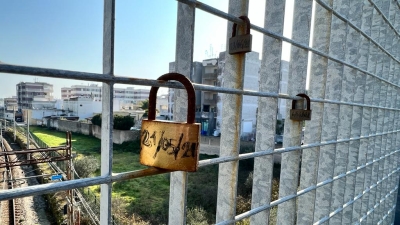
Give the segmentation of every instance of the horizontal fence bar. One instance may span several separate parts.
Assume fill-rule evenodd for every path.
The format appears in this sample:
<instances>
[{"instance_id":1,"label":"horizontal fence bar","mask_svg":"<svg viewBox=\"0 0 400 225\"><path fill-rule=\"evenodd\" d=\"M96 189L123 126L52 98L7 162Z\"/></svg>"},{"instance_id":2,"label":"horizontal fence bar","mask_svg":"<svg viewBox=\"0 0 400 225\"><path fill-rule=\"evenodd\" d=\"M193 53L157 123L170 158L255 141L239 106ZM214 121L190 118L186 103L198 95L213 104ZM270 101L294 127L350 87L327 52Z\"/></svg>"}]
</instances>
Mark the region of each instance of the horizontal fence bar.
<instances>
[{"instance_id":1,"label":"horizontal fence bar","mask_svg":"<svg viewBox=\"0 0 400 225\"><path fill-rule=\"evenodd\" d=\"M154 175L172 172L174 171L169 170L161 169L150 167L145 169L128 172L121 173L111 176L100 176L92 178L87 178L75 180L66 181L62 181L57 183L51 183L25 187L9 190L4 190L0 191L0 201L30 196L46 194L51 193L90 186L104 184L109 184L115 182L123 181L136 178Z\"/></svg>"},{"instance_id":2,"label":"horizontal fence bar","mask_svg":"<svg viewBox=\"0 0 400 225\"><path fill-rule=\"evenodd\" d=\"M313 224L316 225L322 224L326 222L335 215L341 212L347 207L351 205L362 196L367 193L370 192L371 189L376 187L378 184L383 182L385 180L383 179L379 181L378 180L377 184L372 185L369 189L364 192L359 194L356 199L351 200L343 205L343 207L341 207L332 212L327 216L318 221L317 221ZM391 194L398 190L398 186L397 186L389 192L386 196L379 200L379 204L378 202L373 208L371 212L381 204L380 202L385 201L389 196ZM386 179L388 178L387 176Z\"/></svg>"},{"instance_id":3,"label":"horizontal fence bar","mask_svg":"<svg viewBox=\"0 0 400 225\"><path fill-rule=\"evenodd\" d=\"M396 204L394 204L390 210L385 214L386 215L382 217L382 219L377 223L380 224L389 216L387 215L391 214L396 208Z\"/></svg>"},{"instance_id":4,"label":"horizontal fence bar","mask_svg":"<svg viewBox=\"0 0 400 225\"><path fill-rule=\"evenodd\" d=\"M231 161L248 159L262 156L271 155L300 150L334 144L342 143L352 141L364 139L391 134L395 133L400 132L400 129L395 131L382 133L371 135L365 136L355 137L348 139L334 140L315 143L298 146L294 146L285 148L281 148L273 150L268 150L241 154L237 157L222 157L210 159L203 160L199 161L199 167L202 167ZM391 154L398 152L399 150L392 152Z\"/></svg>"},{"instance_id":5,"label":"horizontal fence bar","mask_svg":"<svg viewBox=\"0 0 400 225\"><path fill-rule=\"evenodd\" d=\"M315 49L303 44L294 41L281 35L277 34L266 29L252 24L250 25L251 29L252 29L269 36L289 43L295 46L312 52L313 53L331 60L342 64L374 77L384 82L392 85L399 88L400 86L394 83L382 78L359 67L334 57ZM194 6L195 7L203 10L217 16L238 24L244 24L244 22L239 18L229 14L213 8L205 4L195 0L177 0L177 1ZM357 28L359 32L369 40L375 44L384 52L388 55L395 61L398 63L400 63L399 59L396 58L388 52L381 46L364 32ZM319 0L315 0L320 4L328 10L332 10L334 12L331 8ZM337 13L338 18L339 17L350 23L350 22L345 19Z\"/></svg>"},{"instance_id":6,"label":"horizontal fence bar","mask_svg":"<svg viewBox=\"0 0 400 225\"><path fill-rule=\"evenodd\" d=\"M101 176L93 178L87 178L68 181L64 181L56 183L38 185L9 190L0 191L0 201L23 197L57 192L58 191L63 191L71 189L116 182L137 178L147 176L172 172L174 171L150 167L142 170L121 173L111 176ZM252 215L289 200L302 195L334 181L356 172L395 153L399 152L400 150L397 150L386 155L358 167L358 168L336 176L331 179L326 180L302 190L298 191L296 195L290 195L272 202L268 207L264 206L248 211L252 214L244 217L245 218ZM400 167L388 174L381 182L390 176L400 170ZM371 188L375 187L379 182L376 184L372 185Z\"/></svg>"},{"instance_id":7,"label":"horizontal fence bar","mask_svg":"<svg viewBox=\"0 0 400 225\"><path fill-rule=\"evenodd\" d=\"M298 191L297 194L286 196L283 198L274 201L269 204L265 205L255 208L236 216L234 220L230 220L221 222L222 223L217 223L217 225L226 225L234 223L242 220L256 214L260 212L271 208L285 202L307 193L321 187L325 185L333 182L343 177L334 177L334 178L329 181L330 182L318 183L317 185L311 186L305 189ZM387 179L394 174L400 171L400 167L399 167L395 170L394 170L375 184L369 187L363 191L361 195L363 195L368 192L372 189L376 187L380 183ZM355 170L353 173L359 170Z\"/></svg>"},{"instance_id":8,"label":"horizontal fence bar","mask_svg":"<svg viewBox=\"0 0 400 225\"><path fill-rule=\"evenodd\" d=\"M395 28L385 15L381 10L381 9L377 7L377 5L371 0L369 0L370 4L380 13L383 19L390 27L395 33L398 36L400 36L400 34Z\"/></svg>"},{"instance_id":9,"label":"horizontal fence bar","mask_svg":"<svg viewBox=\"0 0 400 225\"><path fill-rule=\"evenodd\" d=\"M345 22L349 25L354 29L364 36L366 39L370 41L374 44L385 53L398 63L400 63L399 59L398 59L387 51L387 50L369 36L366 33L356 26L351 22L345 18L340 14L334 10L333 9L333 8L329 6L321 0L315 0L316 2L327 10L331 12L337 17L341 20ZM373 4L374 8L384 16L380 10L378 9L377 8L375 4ZM389 23L390 25L396 33L399 36L398 32L391 26L390 21ZM372 2L371 0L368 1Z\"/></svg>"},{"instance_id":10,"label":"horizontal fence bar","mask_svg":"<svg viewBox=\"0 0 400 225\"><path fill-rule=\"evenodd\" d=\"M79 80L103 82L106 83L111 82L121 84L140 85L145 86L164 87L182 89L184 88L182 84L174 82L169 82L147 79L127 77L117 76L111 76L95 73L90 73L74 71L32 67L21 66L17 66L6 64L0 64L0 73L10 73L24 75L31 75L55 78L72 79ZM251 96L279 98L294 100L300 100L303 98L296 96L290 96L286 94L253 91L249 90L240 90L232 88L226 88L193 83L193 85L196 90L204 91L208 91L231 94L239 94ZM361 104L357 103L314 98L309 97L312 102L316 102L332 104L337 104L364 107L393 110L396 111L400 111L400 109L394 108L390 108L374 105Z\"/></svg>"},{"instance_id":11,"label":"horizontal fence bar","mask_svg":"<svg viewBox=\"0 0 400 225\"><path fill-rule=\"evenodd\" d=\"M363 215L363 217L361 217L359 221L360 223L365 220L368 216L369 215L381 204L379 203L376 204L372 207L374 208L371 208L368 212ZM395 209L396 205L396 203L394 206ZM397 186L396 191L398 188ZM383 199L379 200L382 201L382 200ZM386 200L386 197L385 198Z\"/></svg>"}]
</instances>

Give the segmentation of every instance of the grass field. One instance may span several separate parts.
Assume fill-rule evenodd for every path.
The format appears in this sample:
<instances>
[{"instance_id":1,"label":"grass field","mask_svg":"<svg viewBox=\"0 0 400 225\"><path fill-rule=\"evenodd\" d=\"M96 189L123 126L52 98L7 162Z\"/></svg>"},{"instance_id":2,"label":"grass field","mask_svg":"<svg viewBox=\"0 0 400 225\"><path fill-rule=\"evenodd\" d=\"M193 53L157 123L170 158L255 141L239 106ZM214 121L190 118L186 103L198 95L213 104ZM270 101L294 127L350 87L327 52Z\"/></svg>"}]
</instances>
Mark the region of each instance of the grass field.
<instances>
[{"instance_id":1,"label":"grass field","mask_svg":"<svg viewBox=\"0 0 400 225\"><path fill-rule=\"evenodd\" d=\"M113 208L119 208L124 204L123 211L126 216L125 220L129 224L140 224L126 220L130 216L137 215L151 224L166 224L168 220L169 192L169 174L162 174L153 176L140 178L121 182L114 183L112 188L113 200L118 199L119 203L118 207L113 204ZM188 218L202 218L202 223L196 223L200 221L190 221L194 224L206 224L215 223L215 219L218 184L218 164L206 167L200 168L196 173L188 173L188 189L187 196ZM113 172L115 173L131 171L146 168L139 163L139 141L127 142L120 145L113 144ZM249 210L251 201L253 159L241 160L239 164L238 185L238 201L237 212L243 212ZM91 155L100 160L100 140L94 137L78 134L72 134L72 140L73 150L80 155ZM30 127L31 131L39 138L50 146L57 146L65 144L65 132L60 132L40 127ZM241 153L254 151L254 147L245 145L241 147ZM273 198L276 199L277 195L278 182L275 180L274 187ZM215 156L200 155L200 160L213 157ZM99 186L90 188L98 193ZM99 171L94 175L99 175ZM239 224L247 224L247 220L246 222Z\"/></svg>"},{"instance_id":2,"label":"grass field","mask_svg":"<svg viewBox=\"0 0 400 225\"><path fill-rule=\"evenodd\" d=\"M128 206L128 212L133 211L137 213L144 218L154 220L159 220L152 215L166 216L165 211L162 207L169 203L164 201L169 198L169 176L163 175L156 175L149 177L114 183L112 191L113 197L120 197ZM141 165L139 161L139 156L138 152L140 147L138 142L128 142L120 145L116 144L113 145L113 173L126 172L146 168L146 166ZM72 133L72 141L73 151L81 156L90 155L96 157L100 162L101 141L94 137ZM30 131L48 145L52 147L65 144L65 132L61 132L45 128L31 126ZM90 188L98 193L99 186ZM100 175L98 170L95 175Z\"/></svg>"}]
</instances>

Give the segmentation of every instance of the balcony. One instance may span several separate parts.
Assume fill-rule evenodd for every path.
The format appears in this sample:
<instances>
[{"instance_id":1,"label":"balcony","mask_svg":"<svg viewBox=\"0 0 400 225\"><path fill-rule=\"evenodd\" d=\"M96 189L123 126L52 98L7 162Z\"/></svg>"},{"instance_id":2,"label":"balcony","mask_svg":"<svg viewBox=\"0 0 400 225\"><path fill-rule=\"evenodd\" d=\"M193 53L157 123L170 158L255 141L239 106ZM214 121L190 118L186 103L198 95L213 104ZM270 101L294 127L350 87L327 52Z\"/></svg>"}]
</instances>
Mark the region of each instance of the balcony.
<instances>
[{"instance_id":1,"label":"balcony","mask_svg":"<svg viewBox=\"0 0 400 225\"><path fill-rule=\"evenodd\" d=\"M216 80L218 76L219 75L215 72L216 73L205 73L202 77L203 79Z\"/></svg>"},{"instance_id":2,"label":"balcony","mask_svg":"<svg viewBox=\"0 0 400 225\"><path fill-rule=\"evenodd\" d=\"M208 99L204 98L203 100L203 104L209 105L213 105L217 104L217 98L210 98Z\"/></svg>"},{"instance_id":3,"label":"balcony","mask_svg":"<svg viewBox=\"0 0 400 225\"><path fill-rule=\"evenodd\" d=\"M44 92L44 89L37 89L28 88L24 89L18 91L22 92L20 91L31 92Z\"/></svg>"}]
</instances>

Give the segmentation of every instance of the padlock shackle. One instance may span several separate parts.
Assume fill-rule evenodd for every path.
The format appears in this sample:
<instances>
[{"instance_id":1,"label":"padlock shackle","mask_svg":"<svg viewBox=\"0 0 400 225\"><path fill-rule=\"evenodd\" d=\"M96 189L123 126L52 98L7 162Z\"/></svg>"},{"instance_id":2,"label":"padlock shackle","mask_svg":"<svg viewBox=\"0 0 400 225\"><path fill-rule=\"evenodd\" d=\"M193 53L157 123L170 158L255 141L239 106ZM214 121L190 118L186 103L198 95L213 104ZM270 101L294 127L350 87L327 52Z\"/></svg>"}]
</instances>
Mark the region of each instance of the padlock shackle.
<instances>
[{"instance_id":1,"label":"padlock shackle","mask_svg":"<svg viewBox=\"0 0 400 225\"><path fill-rule=\"evenodd\" d=\"M177 73L168 73L159 77L157 80L164 81L176 80L177 81L181 83L185 88L187 92L188 98L187 119L187 123L191 124L195 123L195 91L193 85L189 79L185 76L181 74ZM156 109L156 104L157 94L159 87L151 87L149 95L149 99L148 118L149 121L155 120Z\"/></svg>"},{"instance_id":2,"label":"padlock shackle","mask_svg":"<svg viewBox=\"0 0 400 225\"><path fill-rule=\"evenodd\" d=\"M246 26L246 34L250 34L250 21L248 17L246 16L240 16L239 18L243 20L244 22L245 20ZM234 23L232 29L232 33L231 37L235 37L236 35L237 25L238 24Z\"/></svg>"},{"instance_id":3,"label":"padlock shackle","mask_svg":"<svg viewBox=\"0 0 400 225\"><path fill-rule=\"evenodd\" d=\"M309 96L305 95L307 94L301 93L296 95L296 96L302 97L306 99L307 103L307 110L311 110L310 105L310 100ZM295 109L295 106L297 101L295 100L293 100L292 103L292 109Z\"/></svg>"}]
</instances>

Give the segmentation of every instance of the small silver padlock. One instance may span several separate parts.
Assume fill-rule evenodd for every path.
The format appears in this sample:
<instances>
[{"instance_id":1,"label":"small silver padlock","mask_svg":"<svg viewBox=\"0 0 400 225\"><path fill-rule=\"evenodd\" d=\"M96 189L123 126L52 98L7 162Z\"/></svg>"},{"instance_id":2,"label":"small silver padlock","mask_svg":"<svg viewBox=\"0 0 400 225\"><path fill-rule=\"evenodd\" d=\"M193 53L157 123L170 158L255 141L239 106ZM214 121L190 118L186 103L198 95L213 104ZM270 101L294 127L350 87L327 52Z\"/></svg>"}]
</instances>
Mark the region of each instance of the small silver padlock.
<instances>
[{"instance_id":1,"label":"small silver padlock","mask_svg":"<svg viewBox=\"0 0 400 225\"><path fill-rule=\"evenodd\" d=\"M232 36L229 40L229 54L234 54L251 52L252 44L252 36L250 33L250 21L248 17L246 16L240 16L239 18L246 22L246 34L242 35L236 35L237 31L237 24L235 23L233 24L232 31Z\"/></svg>"},{"instance_id":2,"label":"small silver padlock","mask_svg":"<svg viewBox=\"0 0 400 225\"><path fill-rule=\"evenodd\" d=\"M291 120L300 121L307 120L311 120L311 115L310 102L310 98L305 94L301 93L296 95L297 96L305 98L307 102L307 109L295 109L295 106L297 101L295 100L292 101L292 108L290 111L290 118Z\"/></svg>"}]
</instances>

